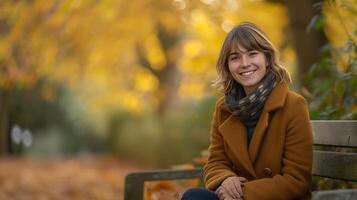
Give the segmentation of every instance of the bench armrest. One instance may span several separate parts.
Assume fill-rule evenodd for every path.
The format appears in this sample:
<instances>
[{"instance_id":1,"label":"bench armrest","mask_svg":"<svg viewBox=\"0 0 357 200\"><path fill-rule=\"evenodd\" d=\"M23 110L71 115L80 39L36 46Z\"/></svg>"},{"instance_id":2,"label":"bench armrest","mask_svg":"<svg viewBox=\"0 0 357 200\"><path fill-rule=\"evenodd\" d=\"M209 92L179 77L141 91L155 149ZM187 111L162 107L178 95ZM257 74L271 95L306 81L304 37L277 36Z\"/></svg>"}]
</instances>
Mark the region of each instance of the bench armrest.
<instances>
[{"instance_id":1,"label":"bench armrest","mask_svg":"<svg viewBox=\"0 0 357 200\"><path fill-rule=\"evenodd\" d=\"M174 170L170 169L166 170L160 170L148 171L134 172L127 175L125 179L125 184L124 199L127 200L141 200L143 199L144 189L144 181L165 180L185 179L202 178L203 169L201 168L195 168L197 169L179 170Z\"/></svg>"}]
</instances>

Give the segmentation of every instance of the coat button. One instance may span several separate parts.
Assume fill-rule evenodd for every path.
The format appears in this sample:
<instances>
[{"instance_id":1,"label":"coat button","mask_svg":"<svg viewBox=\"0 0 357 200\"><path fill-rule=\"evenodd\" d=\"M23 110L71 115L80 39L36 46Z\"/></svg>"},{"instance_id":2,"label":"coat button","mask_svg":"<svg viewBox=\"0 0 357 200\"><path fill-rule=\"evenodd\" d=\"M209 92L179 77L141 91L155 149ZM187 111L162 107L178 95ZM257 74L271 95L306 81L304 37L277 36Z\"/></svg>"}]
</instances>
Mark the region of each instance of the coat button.
<instances>
[{"instance_id":1,"label":"coat button","mask_svg":"<svg viewBox=\"0 0 357 200\"><path fill-rule=\"evenodd\" d=\"M269 168L264 168L264 170L263 171L266 176L267 174L267 176L272 174L272 170Z\"/></svg>"}]
</instances>

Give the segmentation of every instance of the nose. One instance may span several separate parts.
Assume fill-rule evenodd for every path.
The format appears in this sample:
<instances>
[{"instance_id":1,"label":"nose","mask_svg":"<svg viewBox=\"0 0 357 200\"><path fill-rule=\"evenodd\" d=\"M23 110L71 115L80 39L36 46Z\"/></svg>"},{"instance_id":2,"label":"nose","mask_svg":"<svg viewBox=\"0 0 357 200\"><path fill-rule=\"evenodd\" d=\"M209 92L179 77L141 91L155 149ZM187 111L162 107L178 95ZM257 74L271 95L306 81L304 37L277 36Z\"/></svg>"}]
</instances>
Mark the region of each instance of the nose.
<instances>
[{"instance_id":1,"label":"nose","mask_svg":"<svg viewBox=\"0 0 357 200\"><path fill-rule=\"evenodd\" d=\"M242 55L241 60L241 64L244 68L245 67L249 66L249 59L246 55Z\"/></svg>"}]
</instances>

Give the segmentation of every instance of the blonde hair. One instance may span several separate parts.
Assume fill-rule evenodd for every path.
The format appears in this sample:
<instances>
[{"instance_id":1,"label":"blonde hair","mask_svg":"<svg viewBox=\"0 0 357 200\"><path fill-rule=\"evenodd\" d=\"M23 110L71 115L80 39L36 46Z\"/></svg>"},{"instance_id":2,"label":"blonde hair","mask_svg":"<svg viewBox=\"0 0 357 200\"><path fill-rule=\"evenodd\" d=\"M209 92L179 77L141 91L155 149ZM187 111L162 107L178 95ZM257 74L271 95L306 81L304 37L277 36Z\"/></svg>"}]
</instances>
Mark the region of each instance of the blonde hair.
<instances>
[{"instance_id":1,"label":"blonde hair","mask_svg":"<svg viewBox=\"0 0 357 200\"><path fill-rule=\"evenodd\" d=\"M214 80L212 85L217 88L220 92L227 93L231 89L235 81L230 72L228 66L228 58L233 48L238 48L238 44L239 45L248 50L255 50L263 52L268 62L267 71L272 72L277 82L284 82L288 84L291 83L291 79L289 73L286 69L280 62L278 50L274 46L265 33L256 25L249 22L245 22L238 25L231 30L226 37L222 46L217 62L216 66L218 77Z\"/></svg>"}]
</instances>

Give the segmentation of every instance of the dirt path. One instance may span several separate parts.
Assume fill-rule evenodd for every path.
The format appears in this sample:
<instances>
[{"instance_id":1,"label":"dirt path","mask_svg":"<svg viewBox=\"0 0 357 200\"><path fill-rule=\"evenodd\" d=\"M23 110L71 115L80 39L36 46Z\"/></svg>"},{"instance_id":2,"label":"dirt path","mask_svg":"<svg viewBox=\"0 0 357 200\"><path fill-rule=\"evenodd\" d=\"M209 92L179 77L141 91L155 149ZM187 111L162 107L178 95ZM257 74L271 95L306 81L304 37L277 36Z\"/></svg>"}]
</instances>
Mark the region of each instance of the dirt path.
<instances>
[{"instance_id":1,"label":"dirt path","mask_svg":"<svg viewBox=\"0 0 357 200\"><path fill-rule=\"evenodd\" d=\"M84 200L99 199L97 200L123 199L124 183L124 178L127 173L131 171L143 170L144 168L132 162L122 159L106 156L95 156L97 157L67 158L48 159L22 158L10 158L0 160L0 199L23 200L45 200L49 199L54 200L73 199Z\"/></svg>"}]
</instances>

